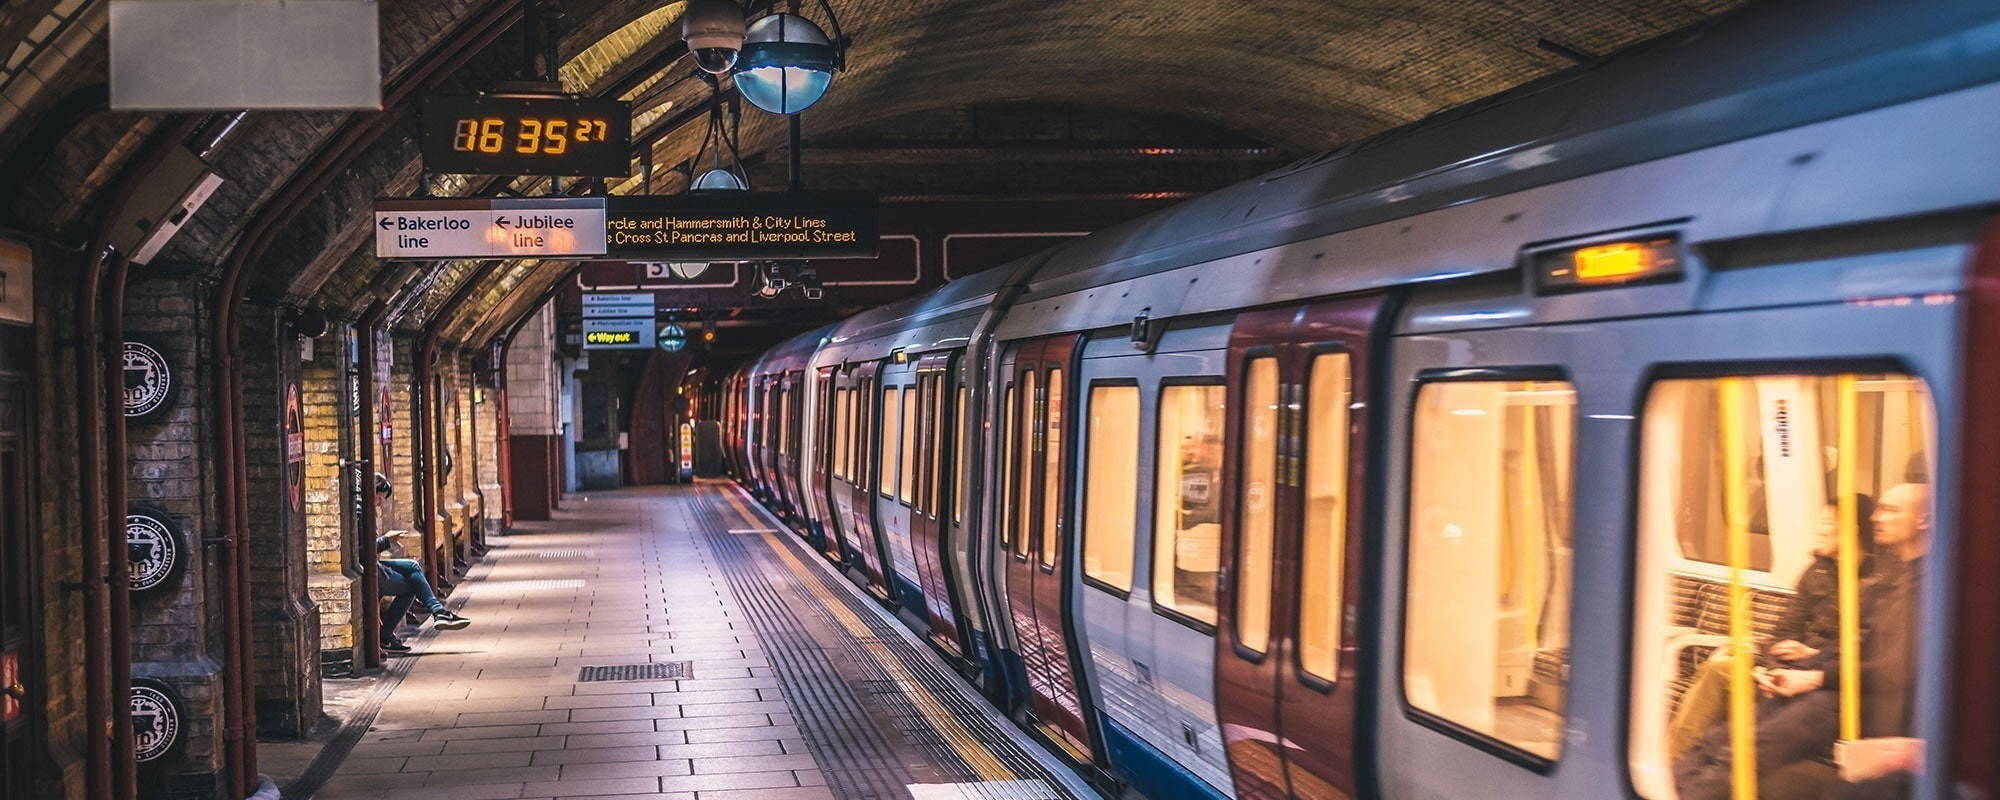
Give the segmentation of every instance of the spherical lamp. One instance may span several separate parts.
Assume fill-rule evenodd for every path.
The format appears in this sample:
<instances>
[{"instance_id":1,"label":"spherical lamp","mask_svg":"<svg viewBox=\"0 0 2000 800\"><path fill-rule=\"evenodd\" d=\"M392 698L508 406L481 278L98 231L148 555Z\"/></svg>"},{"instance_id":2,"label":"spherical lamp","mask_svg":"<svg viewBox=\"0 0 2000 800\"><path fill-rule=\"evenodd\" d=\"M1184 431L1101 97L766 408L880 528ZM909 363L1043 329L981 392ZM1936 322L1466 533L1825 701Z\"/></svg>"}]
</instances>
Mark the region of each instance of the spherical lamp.
<instances>
[{"instance_id":1,"label":"spherical lamp","mask_svg":"<svg viewBox=\"0 0 2000 800\"><path fill-rule=\"evenodd\" d=\"M742 178L733 171L726 168L714 168L704 172L695 179L689 188L694 191L746 191L748 187Z\"/></svg>"},{"instance_id":2,"label":"spherical lamp","mask_svg":"<svg viewBox=\"0 0 2000 800\"><path fill-rule=\"evenodd\" d=\"M765 16L749 25L735 73L735 83L744 98L759 108L772 113L789 115L798 113L823 97L839 64L839 54L833 42L816 24L798 15L780 13Z\"/></svg>"}]
</instances>

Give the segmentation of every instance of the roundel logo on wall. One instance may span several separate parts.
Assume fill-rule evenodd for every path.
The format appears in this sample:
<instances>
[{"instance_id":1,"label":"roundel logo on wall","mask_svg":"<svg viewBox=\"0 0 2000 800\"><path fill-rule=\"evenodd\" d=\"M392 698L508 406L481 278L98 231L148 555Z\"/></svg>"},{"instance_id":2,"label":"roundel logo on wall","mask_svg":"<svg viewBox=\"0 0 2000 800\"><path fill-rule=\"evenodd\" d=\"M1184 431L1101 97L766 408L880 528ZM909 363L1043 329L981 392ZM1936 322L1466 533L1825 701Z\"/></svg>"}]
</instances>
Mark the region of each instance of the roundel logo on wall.
<instances>
[{"instance_id":1,"label":"roundel logo on wall","mask_svg":"<svg viewBox=\"0 0 2000 800\"><path fill-rule=\"evenodd\" d=\"M142 763L156 760L173 752L183 740L185 714L183 705L177 693L164 682L152 678L136 677L132 680L130 700L134 730L135 759Z\"/></svg>"},{"instance_id":2,"label":"roundel logo on wall","mask_svg":"<svg viewBox=\"0 0 2000 800\"><path fill-rule=\"evenodd\" d=\"M126 340L123 351L124 373L124 413L129 422L144 423L158 421L166 415L178 390L178 377L162 349L148 342L137 340Z\"/></svg>"},{"instance_id":3,"label":"roundel logo on wall","mask_svg":"<svg viewBox=\"0 0 2000 800\"><path fill-rule=\"evenodd\" d=\"M159 509L142 505L135 505L129 509L126 524L130 591L141 594L155 592L171 584L183 568L188 555L184 539L168 514Z\"/></svg>"}]
</instances>

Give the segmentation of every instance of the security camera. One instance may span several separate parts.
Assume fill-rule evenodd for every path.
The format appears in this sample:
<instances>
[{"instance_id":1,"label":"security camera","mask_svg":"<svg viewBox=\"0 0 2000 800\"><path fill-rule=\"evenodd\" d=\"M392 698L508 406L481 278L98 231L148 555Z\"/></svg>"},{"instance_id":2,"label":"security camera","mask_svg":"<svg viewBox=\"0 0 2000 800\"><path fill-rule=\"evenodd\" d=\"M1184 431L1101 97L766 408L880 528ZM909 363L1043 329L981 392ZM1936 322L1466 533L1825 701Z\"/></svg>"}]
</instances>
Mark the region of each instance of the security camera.
<instances>
[{"instance_id":1,"label":"security camera","mask_svg":"<svg viewBox=\"0 0 2000 800\"><path fill-rule=\"evenodd\" d=\"M717 75L727 74L734 68L744 42L746 26L743 9L733 0L690 0L683 15L683 37L700 70Z\"/></svg>"}]
</instances>

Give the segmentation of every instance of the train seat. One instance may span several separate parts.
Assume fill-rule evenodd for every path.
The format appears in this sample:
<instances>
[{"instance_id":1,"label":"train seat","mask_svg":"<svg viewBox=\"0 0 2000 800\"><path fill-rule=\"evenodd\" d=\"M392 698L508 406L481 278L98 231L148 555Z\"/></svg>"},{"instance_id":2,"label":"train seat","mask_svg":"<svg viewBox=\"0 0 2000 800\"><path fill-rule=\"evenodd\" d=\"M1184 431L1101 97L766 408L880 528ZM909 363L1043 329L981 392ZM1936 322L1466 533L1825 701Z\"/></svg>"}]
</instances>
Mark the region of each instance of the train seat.
<instances>
[{"instance_id":1,"label":"train seat","mask_svg":"<svg viewBox=\"0 0 2000 800\"><path fill-rule=\"evenodd\" d=\"M1675 707L1694 679L1697 667L1727 642L1729 637L1729 583L1683 573L1672 576L1672 595L1671 624L1676 632L1668 652L1674 663L1674 676L1670 689L1670 700ZM1791 602L1790 592L1753 588L1750 592L1751 622L1755 646L1760 651L1770 644L1771 635Z\"/></svg>"}]
</instances>

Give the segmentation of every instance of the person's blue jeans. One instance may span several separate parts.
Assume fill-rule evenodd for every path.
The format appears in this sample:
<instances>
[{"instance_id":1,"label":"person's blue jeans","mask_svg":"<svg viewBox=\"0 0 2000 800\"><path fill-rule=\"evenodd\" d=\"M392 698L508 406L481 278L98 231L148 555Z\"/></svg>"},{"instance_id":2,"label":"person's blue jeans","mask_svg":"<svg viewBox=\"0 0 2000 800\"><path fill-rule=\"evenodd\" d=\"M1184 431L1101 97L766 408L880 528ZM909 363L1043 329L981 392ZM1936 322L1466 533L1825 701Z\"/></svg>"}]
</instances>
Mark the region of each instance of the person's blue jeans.
<instances>
[{"instance_id":1,"label":"person's blue jeans","mask_svg":"<svg viewBox=\"0 0 2000 800\"><path fill-rule=\"evenodd\" d=\"M420 563L411 559L380 559L377 566L380 571L380 590L382 595L394 598L382 621L382 630L385 636L392 635L405 617L416 600L421 599L434 615L445 609L444 605L436 596Z\"/></svg>"}]
</instances>

